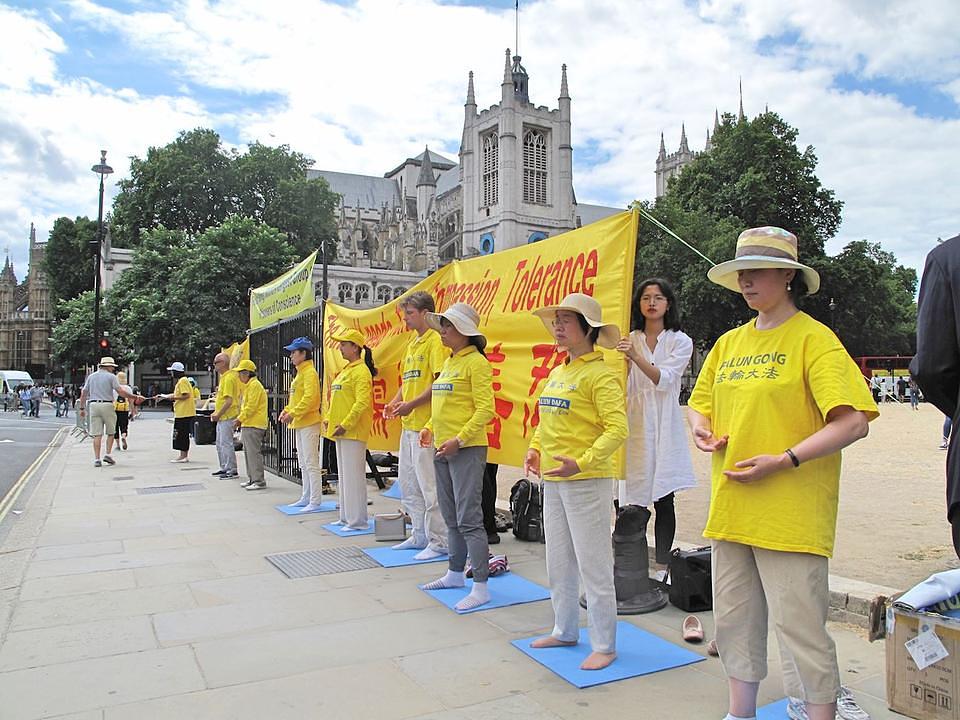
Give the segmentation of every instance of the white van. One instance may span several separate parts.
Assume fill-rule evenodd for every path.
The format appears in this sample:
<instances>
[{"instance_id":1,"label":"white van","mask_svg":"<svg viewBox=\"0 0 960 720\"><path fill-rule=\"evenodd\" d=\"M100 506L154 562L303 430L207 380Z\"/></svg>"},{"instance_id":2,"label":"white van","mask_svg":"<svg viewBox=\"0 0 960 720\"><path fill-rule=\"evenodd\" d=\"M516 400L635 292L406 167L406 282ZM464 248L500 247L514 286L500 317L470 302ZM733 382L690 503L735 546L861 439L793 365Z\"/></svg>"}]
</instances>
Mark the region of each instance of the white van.
<instances>
[{"instance_id":1,"label":"white van","mask_svg":"<svg viewBox=\"0 0 960 720\"><path fill-rule=\"evenodd\" d=\"M12 393L18 386L23 385L32 386L36 384L32 377L27 372L11 370L0 370L0 393Z\"/></svg>"}]
</instances>

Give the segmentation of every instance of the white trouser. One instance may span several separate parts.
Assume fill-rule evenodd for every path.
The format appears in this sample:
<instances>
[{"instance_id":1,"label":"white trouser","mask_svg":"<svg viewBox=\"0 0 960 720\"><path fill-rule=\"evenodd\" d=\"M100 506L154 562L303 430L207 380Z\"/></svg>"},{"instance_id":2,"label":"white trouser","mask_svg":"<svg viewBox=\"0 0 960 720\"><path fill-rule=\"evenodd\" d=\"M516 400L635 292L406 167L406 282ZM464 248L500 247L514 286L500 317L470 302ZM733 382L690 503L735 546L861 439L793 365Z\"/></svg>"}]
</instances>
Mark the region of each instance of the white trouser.
<instances>
[{"instance_id":1,"label":"white trouser","mask_svg":"<svg viewBox=\"0 0 960 720\"><path fill-rule=\"evenodd\" d=\"M351 529L366 529L368 525L366 471L366 443L358 440L348 439L337 439L335 443L338 473L339 509L339 520Z\"/></svg>"},{"instance_id":2,"label":"white trouser","mask_svg":"<svg viewBox=\"0 0 960 720\"><path fill-rule=\"evenodd\" d=\"M302 490L301 500L309 500L310 504L318 505L322 503L322 483L319 453L321 423L316 423L311 425L295 429L296 445L299 465L301 470Z\"/></svg>"},{"instance_id":3,"label":"white trouser","mask_svg":"<svg viewBox=\"0 0 960 720\"><path fill-rule=\"evenodd\" d=\"M587 615L592 649L596 652L609 653L615 650L617 610L613 568L613 556L610 525L612 506L612 480L608 478L596 479L553 481L544 481L544 519L547 571L555 617L553 636L563 641L577 641L579 637L579 586L582 579L587 602Z\"/></svg>"},{"instance_id":4,"label":"white trouser","mask_svg":"<svg viewBox=\"0 0 960 720\"><path fill-rule=\"evenodd\" d=\"M402 495L401 504L404 510L411 519L413 536L421 546L428 542L436 549L445 549L447 545L447 528L438 505L435 471L434 465L435 447L422 448L419 444L419 433L414 430L403 430L400 439L398 475Z\"/></svg>"},{"instance_id":5,"label":"white trouser","mask_svg":"<svg viewBox=\"0 0 960 720\"><path fill-rule=\"evenodd\" d=\"M237 460L234 442L234 419L228 420L219 420L216 424L216 446L220 468L220 470L233 474L238 472Z\"/></svg>"}]
</instances>

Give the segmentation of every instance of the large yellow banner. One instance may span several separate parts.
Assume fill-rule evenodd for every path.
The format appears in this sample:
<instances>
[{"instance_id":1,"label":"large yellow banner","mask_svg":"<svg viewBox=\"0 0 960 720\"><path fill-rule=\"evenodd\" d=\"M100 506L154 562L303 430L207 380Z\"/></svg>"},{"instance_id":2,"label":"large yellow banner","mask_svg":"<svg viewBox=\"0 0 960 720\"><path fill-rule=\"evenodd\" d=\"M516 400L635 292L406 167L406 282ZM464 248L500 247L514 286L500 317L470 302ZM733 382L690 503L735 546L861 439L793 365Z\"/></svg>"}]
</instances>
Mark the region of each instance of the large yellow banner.
<instances>
[{"instance_id":1,"label":"large yellow banner","mask_svg":"<svg viewBox=\"0 0 960 720\"><path fill-rule=\"evenodd\" d=\"M312 274L318 250L314 252L287 272L268 283L251 291L249 312L250 318L250 329L255 330L314 307L316 302L313 289Z\"/></svg>"},{"instance_id":2,"label":"large yellow banner","mask_svg":"<svg viewBox=\"0 0 960 720\"><path fill-rule=\"evenodd\" d=\"M488 340L486 355L492 366L495 396L495 418L488 426L489 462L521 466L533 429L539 422L537 400L548 373L566 358L533 310L558 303L570 292L582 292L597 298L603 309L603 321L616 323L624 336L628 331L638 218L637 212L624 212L587 226L530 245L449 264L410 289L431 292L440 313L456 301L470 303L481 315L480 328ZM401 427L399 419L384 419L382 410L398 391L403 353L415 333L406 329L399 306L400 299L374 309L357 310L327 302L324 315L324 410L328 401L331 381L345 363L332 337L346 327L359 329L366 337L379 373L374 379L374 417L369 449L397 450ZM605 359L625 377L626 367L622 354L609 350Z\"/></svg>"}]
</instances>

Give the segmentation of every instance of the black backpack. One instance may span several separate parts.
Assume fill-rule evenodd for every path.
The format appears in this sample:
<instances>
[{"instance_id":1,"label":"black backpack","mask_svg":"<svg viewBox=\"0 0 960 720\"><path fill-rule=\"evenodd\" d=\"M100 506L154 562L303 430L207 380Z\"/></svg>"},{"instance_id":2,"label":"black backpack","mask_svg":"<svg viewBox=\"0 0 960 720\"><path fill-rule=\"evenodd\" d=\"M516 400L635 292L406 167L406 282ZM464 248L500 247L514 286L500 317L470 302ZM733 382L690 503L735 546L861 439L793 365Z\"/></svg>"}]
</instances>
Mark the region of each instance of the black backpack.
<instances>
[{"instance_id":1,"label":"black backpack","mask_svg":"<svg viewBox=\"0 0 960 720\"><path fill-rule=\"evenodd\" d=\"M510 508L513 518L513 533L520 541L544 542L543 523L542 488L538 485L526 479L519 479L512 488L510 496Z\"/></svg>"}]
</instances>

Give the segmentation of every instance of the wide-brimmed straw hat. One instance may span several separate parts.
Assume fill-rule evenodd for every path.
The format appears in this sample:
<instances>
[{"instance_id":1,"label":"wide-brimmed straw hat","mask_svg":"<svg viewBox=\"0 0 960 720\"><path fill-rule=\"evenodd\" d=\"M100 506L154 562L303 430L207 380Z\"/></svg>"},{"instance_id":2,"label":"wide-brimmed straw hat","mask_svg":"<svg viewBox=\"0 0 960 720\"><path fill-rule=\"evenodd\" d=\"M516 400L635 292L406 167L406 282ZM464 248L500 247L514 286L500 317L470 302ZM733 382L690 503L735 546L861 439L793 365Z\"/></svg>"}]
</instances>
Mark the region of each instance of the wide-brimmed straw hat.
<instances>
[{"instance_id":1,"label":"wide-brimmed straw hat","mask_svg":"<svg viewBox=\"0 0 960 720\"><path fill-rule=\"evenodd\" d=\"M807 285L808 294L812 295L818 291L820 286L820 275L813 269L798 262L798 242L796 236L781 228L770 226L747 229L738 236L735 258L714 266L707 271L707 278L713 282L738 293L741 292L738 282L738 272L742 270L773 268L783 268L794 269L801 273Z\"/></svg>"},{"instance_id":2,"label":"wide-brimmed straw hat","mask_svg":"<svg viewBox=\"0 0 960 720\"><path fill-rule=\"evenodd\" d=\"M565 310L580 314L592 328L600 328L597 344L610 349L615 348L620 338L620 331L617 325L610 323L602 323L602 306L593 298L583 293L572 293L565 296L559 305L543 307L533 311L543 322L548 331L552 332L552 323L558 310Z\"/></svg>"},{"instance_id":3,"label":"wide-brimmed straw hat","mask_svg":"<svg viewBox=\"0 0 960 720\"><path fill-rule=\"evenodd\" d=\"M426 313L425 320L428 326L435 330L440 331L440 318L444 318L452 324L461 335L472 337L479 337L481 341L481 347L485 347L487 343L486 338L478 327L480 318L476 310L466 303L454 303L442 313Z\"/></svg>"},{"instance_id":4,"label":"wide-brimmed straw hat","mask_svg":"<svg viewBox=\"0 0 960 720\"><path fill-rule=\"evenodd\" d=\"M98 366L105 367L117 367L117 363L115 362L113 357L107 356L101 359Z\"/></svg>"},{"instance_id":5,"label":"wide-brimmed straw hat","mask_svg":"<svg viewBox=\"0 0 960 720\"><path fill-rule=\"evenodd\" d=\"M331 339L336 342L350 342L362 348L366 345L366 338L358 329L349 328L341 331L334 335Z\"/></svg>"}]
</instances>

